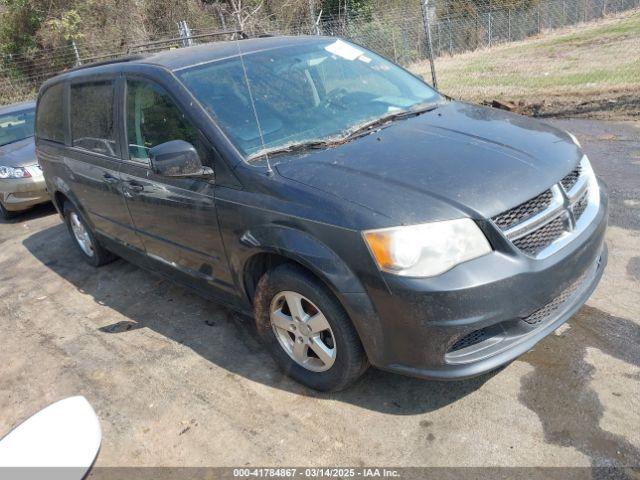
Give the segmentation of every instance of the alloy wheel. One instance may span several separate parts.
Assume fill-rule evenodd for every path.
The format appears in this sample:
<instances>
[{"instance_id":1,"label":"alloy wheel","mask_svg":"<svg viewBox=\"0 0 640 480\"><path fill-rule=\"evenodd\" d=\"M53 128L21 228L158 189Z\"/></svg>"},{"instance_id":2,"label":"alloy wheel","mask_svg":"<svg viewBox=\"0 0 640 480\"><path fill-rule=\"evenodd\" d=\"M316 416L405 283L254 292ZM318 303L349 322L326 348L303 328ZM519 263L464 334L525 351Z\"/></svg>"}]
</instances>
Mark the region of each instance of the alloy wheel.
<instances>
[{"instance_id":1,"label":"alloy wheel","mask_svg":"<svg viewBox=\"0 0 640 480\"><path fill-rule=\"evenodd\" d=\"M93 245L90 237L84 225L81 221L76 212L71 212L69 217L72 231L77 242L83 252L89 257L93 257L94 253Z\"/></svg>"},{"instance_id":2,"label":"alloy wheel","mask_svg":"<svg viewBox=\"0 0 640 480\"><path fill-rule=\"evenodd\" d=\"M335 362L337 349L334 335L327 319L320 309L307 298L297 292L289 291L284 291L275 295L270 305L270 322L275 335L280 345L291 358L297 363L310 371L319 372L325 371L331 368Z\"/></svg>"}]
</instances>

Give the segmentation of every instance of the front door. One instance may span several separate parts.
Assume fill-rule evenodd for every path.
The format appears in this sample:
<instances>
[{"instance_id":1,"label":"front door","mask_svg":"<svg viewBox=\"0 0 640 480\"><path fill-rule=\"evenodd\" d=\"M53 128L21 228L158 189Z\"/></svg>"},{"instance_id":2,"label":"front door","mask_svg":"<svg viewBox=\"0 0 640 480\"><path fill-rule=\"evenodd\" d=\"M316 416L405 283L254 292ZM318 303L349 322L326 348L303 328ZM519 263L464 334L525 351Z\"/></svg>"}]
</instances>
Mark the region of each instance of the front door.
<instances>
[{"instance_id":1,"label":"front door","mask_svg":"<svg viewBox=\"0 0 640 480\"><path fill-rule=\"evenodd\" d=\"M99 80L74 82L70 86L70 125L72 146L66 150L65 160L71 172L71 186L81 205L97 232L123 243L141 250L142 243L133 228L121 190L121 180L118 172L121 164L120 153L121 144L117 130L116 88L117 78L104 78Z\"/></svg>"},{"instance_id":2,"label":"front door","mask_svg":"<svg viewBox=\"0 0 640 480\"><path fill-rule=\"evenodd\" d=\"M143 242L147 253L150 257L194 286L225 299L236 295L218 226L215 202L215 185L212 179L164 177L156 174L151 170L148 152L150 148L170 140L183 140L192 144L197 150L204 165L215 169L215 153L204 137L188 120L163 88L146 80L132 79L126 80L125 106L127 147L126 158L120 170L124 195L133 223Z\"/></svg>"}]
</instances>

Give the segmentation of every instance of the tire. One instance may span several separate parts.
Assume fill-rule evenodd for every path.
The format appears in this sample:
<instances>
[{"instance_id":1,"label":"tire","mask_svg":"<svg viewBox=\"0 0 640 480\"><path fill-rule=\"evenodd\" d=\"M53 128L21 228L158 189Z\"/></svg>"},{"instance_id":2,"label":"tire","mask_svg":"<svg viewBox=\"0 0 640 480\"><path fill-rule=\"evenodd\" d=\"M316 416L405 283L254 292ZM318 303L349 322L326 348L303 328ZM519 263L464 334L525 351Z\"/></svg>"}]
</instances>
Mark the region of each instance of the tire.
<instances>
[{"instance_id":1,"label":"tire","mask_svg":"<svg viewBox=\"0 0 640 480\"><path fill-rule=\"evenodd\" d=\"M63 205L64 218L70 235L75 246L76 246L82 257L87 263L95 267L98 267L114 261L117 257L100 245L93 232L80 212L71 202L67 201ZM81 233L76 233L77 231L86 233L86 237ZM74 231L74 224L76 228Z\"/></svg>"},{"instance_id":2,"label":"tire","mask_svg":"<svg viewBox=\"0 0 640 480\"><path fill-rule=\"evenodd\" d=\"M16 215L15 213L7 210L1 202L0 203L0 218L1 218L8 221L9 220L13 219Z\"/></svg>"},{"instance_id":3,"label":"tire","mask_svg":"<svg viewBox=\"0 0 640 480\"><path fill-rule=\"evenodd\" d=\"M339 391L349 386L365 372L369 365L364 349L349 317L333 294L310 273L294 264L282 264L264 274L258 283L254 300L254 314L259 335L284 372L298 382L318 391ZM289 303L295 304L299 296L306 321L295 320L298 316L289 308ZM298 358L304 358L304 365L294 358L293 348L298 352ZM290 326L290 329L275 327L273 323ZM322 354L322 358L315 354L316 350ZM318 334L321 328L329 326Z\"/></svg>"}]
</instances>

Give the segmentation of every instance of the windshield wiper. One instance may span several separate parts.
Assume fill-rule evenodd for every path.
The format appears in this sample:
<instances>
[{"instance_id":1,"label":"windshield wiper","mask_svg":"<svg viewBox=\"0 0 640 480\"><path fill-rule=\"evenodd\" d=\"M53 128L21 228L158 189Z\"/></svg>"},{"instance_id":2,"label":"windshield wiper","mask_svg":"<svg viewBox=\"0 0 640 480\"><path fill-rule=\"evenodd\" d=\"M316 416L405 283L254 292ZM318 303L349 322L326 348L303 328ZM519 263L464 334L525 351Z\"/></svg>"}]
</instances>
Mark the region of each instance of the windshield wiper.
<instances>
[{"instance_id":1,"label":"windshield wiper","mask_svg":"<svg viewBox=\"0 0 640 480\"><path fill-rule=\"evenodd\" d=\"M247 158L247 161L251 162L266 156L273 156L281 154L292 153L313 149L320 149L330 147L336 143L329 140L312 140L310 141L304 141L266 149L263 149L253 154Z\"/></svg>"},{"instance_id":2,"label":"windshield wiper","mask_svg":"<svg viewBox=\"0 0 640 480\"><path fill-rule=\"evenodd\" d=\"M396 111L360 125L350 130L343 140L348 141L361 136L367 135L384 127L396 120L413 116L417 116L423 113L434 110L441 105L438 103L430 103L426 104L422 104L408 109Z\"/></svg>"},{"instance_id":3,"label":"windshield wiper","mask_svg":"<svg viewBox=\"0 0 640 480\"><path fill-rule=\"evenodd\" d=\"M314 149L320 149L327 148L345 143L361 136L367 135L392 122L399 119L419 115L426 112L434 110L441 105L438 103L429 103L427 104L421 104L408 109L396 111L360 125L347 131L345 135L328 137L322 140L318 139L289 144L272 148L262 149L248 157L246 161L251 162L263 157L292 153Z\"/></svg>"}]
</instances>

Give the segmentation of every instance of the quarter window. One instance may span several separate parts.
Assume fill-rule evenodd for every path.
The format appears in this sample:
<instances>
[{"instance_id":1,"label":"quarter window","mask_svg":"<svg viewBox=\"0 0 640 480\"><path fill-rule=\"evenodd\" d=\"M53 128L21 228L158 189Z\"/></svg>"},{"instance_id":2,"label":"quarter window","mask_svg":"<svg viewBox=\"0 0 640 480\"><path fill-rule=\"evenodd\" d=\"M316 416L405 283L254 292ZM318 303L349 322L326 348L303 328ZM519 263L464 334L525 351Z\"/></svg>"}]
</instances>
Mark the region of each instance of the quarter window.
<instances>
[{"instance_id":1,"label":"quarter window","mask_svg":"<svg viewBox=\"0 0 640 480\"><path fill-rule=\"evenodd\" d=\"M159 86L142 80L127 80L127 99L126 103L128 150L130 160L146 163L149 161L149 149L166 142L174 140L183 140L192 144L198 150L204 162L205 158L198 132L178 109L165 90Z\"/></svg>"},{"instance_id":2,"label":"quarter window","mask_svg":"<svg viewBox=\"0 0 640 480\"><path fill-rule=\"evenodd\" d=\"M72 145L93 152L111 156L117 156L116 130L114 120L114 104L115 90L113 81L105 81L71 85L71 123Z\"/></svg>"},{"instance_id":3,"label":"quarter window","mask_svg":"<svg viewBox=\"0 0 640 480\"><path fill-rule=\"evenodd\" d=\"M61 143L65 143L65 136L63 118L63 101L64 83L58 83L45 90L39 101L36 122L36 133L37 137L43 139Z\"/></svg>"}]
</instances>

